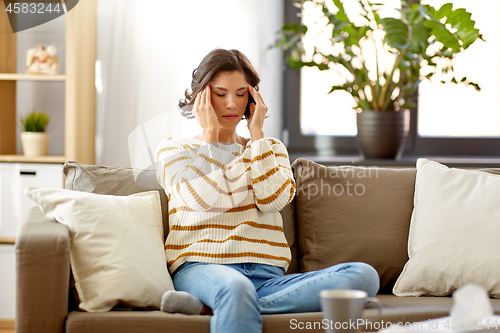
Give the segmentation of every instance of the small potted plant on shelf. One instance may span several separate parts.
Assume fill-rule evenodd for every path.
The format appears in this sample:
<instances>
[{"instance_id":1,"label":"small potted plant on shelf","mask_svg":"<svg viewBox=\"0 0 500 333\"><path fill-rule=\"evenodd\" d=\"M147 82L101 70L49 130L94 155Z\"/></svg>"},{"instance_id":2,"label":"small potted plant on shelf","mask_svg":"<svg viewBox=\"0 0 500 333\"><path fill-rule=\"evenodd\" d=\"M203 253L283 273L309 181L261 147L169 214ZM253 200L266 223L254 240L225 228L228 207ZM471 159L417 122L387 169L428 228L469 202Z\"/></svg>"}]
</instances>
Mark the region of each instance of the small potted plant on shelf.
<instances>
[{"instance_id":1,"label":"small potted plant on shelf","mask_svg":"<svg viewBox=\"0 0 500 333\"><path fill-rule=\"evenodd\" d=\"M390 158L399 157L402 152L409 129L409 109L416 107L412 101L420 81L436 79L443 83L455 83L473 86L476 90L480 90L479 84L469 81L466 77L456 78L452 60L478 39L483 39L471 18L471 14L462 8L453 9L451 3L447 3L436 9L431 6L418 3L410 4L401 0L401 8L389 8L383 4L373 3L369 0L359 0L348 2L359 4L359 16L354 18L347 13L342 0L293 0L295 6L301 9L302 13L307 9L318 7L322 13L321 17L326 23L323 44L314 43L310 57L305 58L304 38L310 30L307 25L285 24L279 32L279 40L274 46L288 52L286 60L290 68L315 67L322 71L335 71L342 75L343 83L333 85L329 93L340 90L346 91L354 97L358 132L358 144L365 158ZM383 11L388 9L395 9L393 17L383 17ZM367 47L372 47L371 55L366 51Z\"/></svg>"},{"instance_id":2,"label":"small potted plant on shelf","mask_svg":"<svg viewBox=\"0 0 500 333\"><path fill-rule=\"evenodd\" d=\"M37 112L33 111L24 118L20 120L24 130L21 134L21 138L23 150L25 156L43 156L48 154L49 133L44 133L50 117L44 112Z\"/></svg>"}]
</instances>

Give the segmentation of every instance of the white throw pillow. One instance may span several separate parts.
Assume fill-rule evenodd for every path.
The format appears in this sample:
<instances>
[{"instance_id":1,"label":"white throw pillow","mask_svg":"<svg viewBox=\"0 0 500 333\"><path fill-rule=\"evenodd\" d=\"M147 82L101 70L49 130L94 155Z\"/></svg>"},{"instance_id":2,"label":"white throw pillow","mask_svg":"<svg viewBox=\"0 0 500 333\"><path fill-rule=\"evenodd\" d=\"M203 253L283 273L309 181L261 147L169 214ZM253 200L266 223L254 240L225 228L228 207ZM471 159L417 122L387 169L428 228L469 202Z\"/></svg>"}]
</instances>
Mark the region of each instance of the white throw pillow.
<instances>
[{"instance_id":1,"label":"white throw pillow","mask_svg":"<svg viewBox=\"0 0 500 333\"><path fill-rule=\"evenodd\" d=\"M417 169L414 198L414 207L411 218L408 245L409 259L394 286L393 293L398 296L410 296L431 295L440 296L447 295L467 283L475 283L485 288L492 297L500 298L500 176L479 171L450 168L437 162L419 158L416 165Z\"/></svg>"},{"instance_id":2,"label":"white throw pillow","mask_svg":"<svg viewBox=\"0 0 500 333\"><path fill-rule=\"evenodd\" d=\"M131 307L139 307L159 309L163 292L174 289L167 267L163 241L163 230L159 191L151 191L125 196L104 195L63 189L45 189L30 187L25 189L24 193L39 205L45 215L69 227L71 239L70 259L76 287L80 301L79 309L91 312L106 312L118 304L124 304Z\"/></svg>"}]
</instances>

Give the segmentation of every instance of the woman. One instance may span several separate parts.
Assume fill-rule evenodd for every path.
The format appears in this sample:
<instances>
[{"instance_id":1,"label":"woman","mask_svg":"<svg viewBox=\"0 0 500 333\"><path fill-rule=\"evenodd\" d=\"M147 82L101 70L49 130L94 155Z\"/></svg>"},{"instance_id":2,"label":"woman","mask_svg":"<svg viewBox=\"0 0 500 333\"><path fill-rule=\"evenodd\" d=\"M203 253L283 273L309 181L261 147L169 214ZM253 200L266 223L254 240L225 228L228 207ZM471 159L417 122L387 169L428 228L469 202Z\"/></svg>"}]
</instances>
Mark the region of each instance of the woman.
<instances>
[{"instance_id":1,"label":"woman","mask_svg":"<svg viewBox=\"0 0 500 333\"><path fill-rule=\"evenodd\" d=\"M193 138L167 138L160 143L156 151L158 179L169 199L169 216L170 230L165 245L168 264L176 290L167 292L162 299L162 311L200 314L204 304L212 309L211 332L262 332L262 314L296 312L320 311L319 291L323 289L361 289L373 297L379 289L379 277L374 268L364 263L345 263L314 272L285 275L292 256L284 235L280 212L295 196L295 184L286 148L278 139L265 137L263 127L268 109L258 89L260 79L246 56L236 50L215 49L208 54L193 73L191 94L185 93L186 99L179 103L183 116L196 118L204 130ZM251 138L240 137L236 132L236 126L242 119L246 119Z\"/></svg>"}]
</instances>

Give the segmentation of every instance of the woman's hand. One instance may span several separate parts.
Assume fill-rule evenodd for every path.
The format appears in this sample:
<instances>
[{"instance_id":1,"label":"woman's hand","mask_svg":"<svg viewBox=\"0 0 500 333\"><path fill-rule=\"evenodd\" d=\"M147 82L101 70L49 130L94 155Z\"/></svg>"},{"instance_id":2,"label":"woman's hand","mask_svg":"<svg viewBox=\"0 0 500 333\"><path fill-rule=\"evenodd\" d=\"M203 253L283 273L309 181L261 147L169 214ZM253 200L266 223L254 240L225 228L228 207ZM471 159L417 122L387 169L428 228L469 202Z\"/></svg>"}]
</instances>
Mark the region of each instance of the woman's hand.
<instances>
[{"instance_id":1,"label":"woman's hand","mask_svg":"<svg viewBox=\"0 0 500 333\"><path fill-rule=\"evenodd\" d=\"M250 103L249 108L250 113L250 117L248 121L248 128L250 132L253 141L257 140L264 137L263 126L266 114L268 109L264 102L260 93L255 90L252 86L248 85L248 91L252 96L256 103L257 104Z\"/></svg>"},{"instance_id":2,"label":"woman's hand","mask_svg":"<svg viewBox=\"0 0 500 333\"><path fill-rule=\"evenodd\" d=\"M196 118L199 124L203 127L206 139L207 137L207 133L216 134L218 137L219 129L219 122L217 116L213 107L211 103L211 92L210 85L207 85L203 90L199 92L195 100L194 106L192 112Z\"/></svg>"}]
</instances>

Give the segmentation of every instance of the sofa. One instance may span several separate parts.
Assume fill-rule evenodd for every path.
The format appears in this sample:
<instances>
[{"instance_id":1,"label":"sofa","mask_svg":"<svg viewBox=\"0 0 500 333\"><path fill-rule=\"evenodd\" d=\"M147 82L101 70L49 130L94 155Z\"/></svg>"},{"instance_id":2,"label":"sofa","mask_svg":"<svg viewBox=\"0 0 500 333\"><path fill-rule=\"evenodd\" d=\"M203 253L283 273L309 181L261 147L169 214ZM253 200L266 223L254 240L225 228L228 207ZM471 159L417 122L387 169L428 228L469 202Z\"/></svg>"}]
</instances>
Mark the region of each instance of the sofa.
<instances>
[{"instance_id":1,"label":"sofa","mask_svg":"<svg viewBox=\"0 0 500 333\"><path fill-rule=\"evenodd\" d=\"M451 296L400 297L393 294L391 290L408 260L408 236L414 196L416 168L403 168L399 169L349 166L328 167L300 157L292 165L296 183L296 196L281 212L285 234L294 258L286 274L320 269L342 262L360 261L371 264L379 272L381 288L377 297L383 304L382 314L372 326L361 327L362 331L375 331L389 323L422 321L449 315L453 300ZM121 332L209 332L210 316L163 313L157 309L133 309L118 306L105 313L84 312L78 309L79 302L70 265L70 235L67 226L47 218L36 205L29 212L16 243L17 267L17 284L16 333L66 332L71 333ZM164 237L168 232L168 199L157 183L155 170L135 170L130 168L83 165L69 160L64 166L66 189L85 192L123 196L150 190L158 190L160 194L164 231ZM263 332L290 332L304 329L310 332L323 332L321 312L265 315ZM496 314L500 314L500 298L490 300ZM484 169L487 173L500 174L500 169ZM369 316L374 311L367 309L363 316Z\"/></svg>"}]
</instances>

